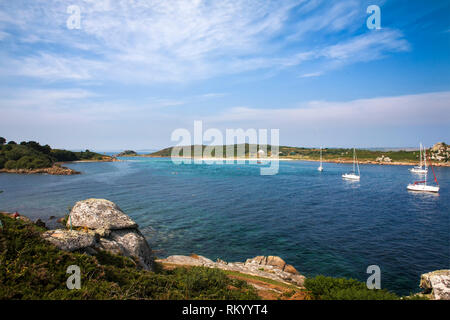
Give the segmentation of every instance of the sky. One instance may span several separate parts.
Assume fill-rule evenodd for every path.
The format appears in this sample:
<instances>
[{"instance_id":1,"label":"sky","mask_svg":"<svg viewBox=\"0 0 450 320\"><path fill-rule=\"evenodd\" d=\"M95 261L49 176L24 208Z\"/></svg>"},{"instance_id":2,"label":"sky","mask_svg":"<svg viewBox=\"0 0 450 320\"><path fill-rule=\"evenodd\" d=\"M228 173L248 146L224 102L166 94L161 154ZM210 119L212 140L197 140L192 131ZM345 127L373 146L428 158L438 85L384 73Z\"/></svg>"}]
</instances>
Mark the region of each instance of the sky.
<instances>
[{"instance_id":1,"label":"sky","mask_svg":"<svg viewBox=\"0 0 450 320\"><path fill-rule=\"evenodd\" d=\"M280 145L315 147L416 147L422 142L429 147L439 141L450 142L450 1L380 0L263 0L147 0L0 0L0 136L16 141L33 140L59 148L100 150L157 149L175 145L170 136L178 128L193 130L194 121L202 120L204 129L216 128L225 134L225 129L279 129ZM371 4L380 7L380 29L369 29L366 23L371 14L366 11ZM80 9L78 29L75 9Z\"/></svg>"}]
</instances>

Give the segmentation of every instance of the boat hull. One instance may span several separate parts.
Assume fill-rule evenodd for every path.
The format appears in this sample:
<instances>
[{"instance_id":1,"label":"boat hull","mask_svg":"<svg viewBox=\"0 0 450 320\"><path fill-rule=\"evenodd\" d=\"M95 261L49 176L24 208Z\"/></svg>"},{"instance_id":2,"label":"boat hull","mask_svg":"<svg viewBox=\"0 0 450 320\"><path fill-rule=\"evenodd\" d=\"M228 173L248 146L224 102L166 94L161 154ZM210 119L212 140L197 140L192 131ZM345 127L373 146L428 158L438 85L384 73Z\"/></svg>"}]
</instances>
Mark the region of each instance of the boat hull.
<instances>
[{"instance_id":1,"label":"boat hull","mask_svg":"<svg viewBox=\"0 0 450 320\"><path fill-rule=\"evenodd\" d=\"M414 184L410 184L406 187L409 191L422 192L430 192L435 193L439 192L439 186L433 186Z\"/></svg>"},{"instance_id":2,"label":"boat hull","mask_svg":"<svg viewBox=\"0 0 450 320\"><path fill-rule=\"evenodd\" d=\"M360 180L360 176L353 174L344 174L343 173L342 178L348 180L358 181Z\"/></svg>"},{"instance_id":3,"label":"boat hull","mask_svg":"<svg viewBox=\"0 0 450 320\"><path fill-rule=\"evenodd\" d=\"M415 168L411 168L410 171L410 172L420 174L427 174L428 170L429 169L426 169L414 167Z\"/></svg>"}]
</instances>

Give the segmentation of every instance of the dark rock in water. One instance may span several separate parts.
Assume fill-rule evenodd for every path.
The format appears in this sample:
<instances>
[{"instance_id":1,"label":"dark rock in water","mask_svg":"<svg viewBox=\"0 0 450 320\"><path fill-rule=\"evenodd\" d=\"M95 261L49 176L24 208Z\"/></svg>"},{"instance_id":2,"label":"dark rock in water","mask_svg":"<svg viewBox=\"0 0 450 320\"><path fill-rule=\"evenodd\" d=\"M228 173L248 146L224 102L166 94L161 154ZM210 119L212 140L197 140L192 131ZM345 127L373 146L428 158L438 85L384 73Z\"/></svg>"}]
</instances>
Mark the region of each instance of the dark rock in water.
<instances>
[{"instance_id":1,"label":"dark rock in water","mask_svg":"<svg viewBox=\"0 0 450 320\"><path fill-rule=\"evenodd\" d=\"M70 227L70 222L73 227L86 227L90 229L99 229L99 228L112 230L133 228L137 228L137 224L130 218L114 203L105 199L89 199L77 202L70 212L70 216L67 222L67 227Z\"/></svg>"},{"instance_id":2,"label":"dark rock in water","mask_svg":"<svg viewBox=\"0 0 450 320\"><path fill-rule=\"evenodd\" d=\"M40 219L37 219L35 222L36 225L43 228L46 228L46 224Z\"/></svg>"},{"instance_id":3,"label":"dark rock in water","mask_svg":"<svg viewBox=\"0 0 450 320\"><path fill-rule=\"evenodd\" d=\"M56 218L55 216L51 216L50 215L49 220L52 220Z\"/></svg>"}]
</instances>

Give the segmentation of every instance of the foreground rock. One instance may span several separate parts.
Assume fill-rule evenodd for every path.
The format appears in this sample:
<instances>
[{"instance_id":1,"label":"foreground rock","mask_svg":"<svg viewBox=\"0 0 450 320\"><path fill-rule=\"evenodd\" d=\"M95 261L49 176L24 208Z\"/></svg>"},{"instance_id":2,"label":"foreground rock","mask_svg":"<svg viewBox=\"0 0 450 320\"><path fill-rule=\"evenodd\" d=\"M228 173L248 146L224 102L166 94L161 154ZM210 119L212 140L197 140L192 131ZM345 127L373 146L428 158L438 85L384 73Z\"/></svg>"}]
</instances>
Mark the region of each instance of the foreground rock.
<instances>
[{"instance_id":1,"label":"foreground rock","mask_svg":"<svg viewBox=\"0 0 450 320\"><path fill-rule=\"evenodd\" d=\"M105 199L94 199L89 199L77 202L71 211L70 218L67 222L67 227L86 227L90 229L100 229L113 230L133 228L137 228L137 224L130 218L114 203Z\"/></svg>"},{"instance_id":2,"label":"foreground rock","mask_svg":"<svg viewBox=\"0 0 450 320\"><path fill-rule=\"evenodd\" d=\"M425 294L430 294L433 300L450 300L450 270L438 270L421 275L420 286L421 288L425 289Z\"/></svg>"},{"instance_id":3,"label":"foreground rock","mask_svg":"<svg viewBox=\"0 0 450 320\"><path fill-rule=\"evenodd\" d=\"M81 250L89 254L94 254L99 251L106 251L132 258L137 261L140 266L147 270L154 270L154 259L152 251L144 237L138 229L137 224L130 218L113 202L103 199L88 199L86 200L77 202L71 211L67 223L68 229L60 229L48 231L43 234L43 238L52 243L59 248L63 250L70 251ZM69 230L72 228L81 230Z\"/></svg>"},{"instance_id":4,"label":"foreground rock","mask_svg":"<svg viewBox=\"0 0 450 320\"><path fill-rule=\"evenodd\" d=\"M96 234L92 232L88 232L73 230L67 230L60 229L56 230L50 230L43 233L42 237L46 240L50 242L59 248L66 251L73 251L83 249L90 247L95 246L96 242Z\"/></svg>"},{"instance_id":5,"label":"foreground rock","mask_svg":"<svg viewBox=\"0 0 450 320\"><path fill-rule=\"evenodd\" d=\"M254 258L248 259L244 262L226 262L220 259L215 262L202 256L194 255L188 256L175 255L162 259L156 261L166 265L189 266L201 266L213 268L218 268L224 270L233 271L266 278L285 283L292 284L302 287L304 283L305 277L299 274L297 270L292 266L284 262L284 260L277 256L258 256Z\"/></svg>"}]
</instances>

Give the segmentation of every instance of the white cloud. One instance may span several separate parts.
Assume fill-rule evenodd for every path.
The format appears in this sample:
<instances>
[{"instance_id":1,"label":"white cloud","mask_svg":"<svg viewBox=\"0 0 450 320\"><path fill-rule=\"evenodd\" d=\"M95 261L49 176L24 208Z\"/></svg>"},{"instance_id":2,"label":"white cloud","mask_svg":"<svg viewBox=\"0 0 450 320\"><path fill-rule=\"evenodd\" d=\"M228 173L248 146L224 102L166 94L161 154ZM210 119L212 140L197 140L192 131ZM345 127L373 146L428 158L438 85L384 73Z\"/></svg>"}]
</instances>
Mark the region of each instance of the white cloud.
<instances>
[{"instance_id":1,"label":"white cloud","mask_svg":"<svg viewBox=\"0 0 450 320\"><path fill-rule=\"evenodd\" d=\"M0 31L5 28L15 28L17 45L25 44L34 45L32 50L19 57L6 56L0 66L6 75L17 75L44 79L80 81L90 80L113 81L126 83L179 82L211 78L219 75L240 73L253 70L291 68L316 59L331 61L336 65L377 59L391 52L405 50L407 44L400 32L393 30L381 30L377 34L369 33L357 36L352 35L352 31L359 25L365 13L356 0L346 0L332 5L315 0L288 0L284 1L236 0L208 1L164 0L142 1L121 0L113 1L96 1L86 0L77 2L81 9L81 30L69 30L66 26L68 3L54 0L34 0L30 1L16 1L0 7ZM306 34L313 34L318 38L344 30L348 33L343 38L338 37L332 42L328 41L315 45L303 40ZM297 21L293 26L290 21L293 9L298 9ZM285 46L299 45L303 49L284 51ZM323 72L330 68L325 66Z\"/></svg>"},{"instance_id":2,"label":"white cloud","mask_svg":"<svg viewBox=\"0 0 450 320\"><path fill-rule=\"evenodd\" d=\"M329 126L338 127L371 127L400 126L405 125L411 127L418 125L450 125L450 91L445 92L427 93L421 94L363 99L342 102L314 101L303 103L297 108L263 109L244 107L237 107L230 109L215 117L202 118L208 123L242 123L271 128L288 126L293 127L301 125L303 127L325 127Z\"/></svg>"}]
</instances>

